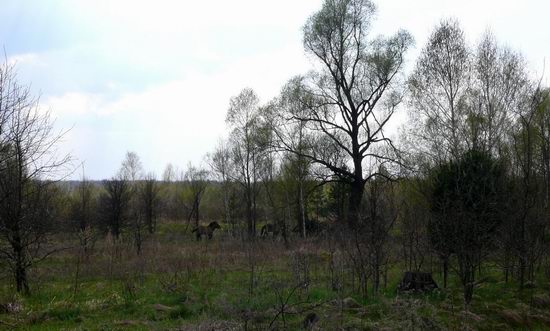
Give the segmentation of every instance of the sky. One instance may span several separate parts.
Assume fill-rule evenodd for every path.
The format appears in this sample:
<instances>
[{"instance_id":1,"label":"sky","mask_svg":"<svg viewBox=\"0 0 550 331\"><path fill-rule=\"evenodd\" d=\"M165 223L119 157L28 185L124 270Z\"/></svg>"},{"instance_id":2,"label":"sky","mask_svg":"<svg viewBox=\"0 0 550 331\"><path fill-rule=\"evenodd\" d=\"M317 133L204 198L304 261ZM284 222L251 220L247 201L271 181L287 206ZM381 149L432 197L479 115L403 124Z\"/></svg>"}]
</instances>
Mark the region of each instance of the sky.
<instances>
[{"instance_id":1,"label":"sky","mask_svg":"<svg viewBox=\"0 0 550 331\"><path fill-rule=\"evenodd\" d=\"M302 42L302 28L308 17L321 7L322 0L213 0L209 1L129 0L0 0L0 41L10 62L16 63L19 81L30 86L34 94L40 96L41 107L50 111L58 131L68 130L59 146L60 153L70 153L78 164L84 164L86 177L99 180L109 178L116 174L127 151L137 152L145 170L161 175L166 164L171 163L183 169L189 164L205 165L204 156L213 150L220 138L227 136L225 120L229 99L246 87L254 88L264 103L276 96L285 82L294 75L307 72L313 65L313 59L304 52ZM414 0L375 0L378 10L373 26L372 35L391 35L403 27L415 37L416 45L407 55L407 71L411 67L433 28L441 19L451 17L460 20L470 43L474 44L485 30L490 29L501 43L522 52L529 63L533 76L542 78L548 86L548 70L543 63L550 62L550 30L546 23L550 17L550 1L546 0ZM75 179L83 175L80 168L70 176ZM402 114L395 119L397 123L404 118Z\"/></svg>"}]
</instances>

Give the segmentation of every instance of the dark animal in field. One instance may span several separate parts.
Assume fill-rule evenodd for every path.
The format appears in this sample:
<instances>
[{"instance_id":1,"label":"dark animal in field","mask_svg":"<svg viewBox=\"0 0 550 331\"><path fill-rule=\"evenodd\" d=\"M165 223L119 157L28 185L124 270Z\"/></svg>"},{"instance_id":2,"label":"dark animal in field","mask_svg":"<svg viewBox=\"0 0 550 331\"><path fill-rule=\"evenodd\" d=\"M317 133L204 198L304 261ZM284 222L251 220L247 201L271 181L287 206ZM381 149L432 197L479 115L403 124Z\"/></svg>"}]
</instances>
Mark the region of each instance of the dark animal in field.
<instances>
[{"instance_id":1,"label":"dark animal in field","mask_svg":"<svg viewBox=\"0 0 550 331\"><path fill-rule=\"evenodd\" d=\"M426 292L431 291L438 288L438 287L433 278L431 273L421 272L415 272L409 271L405 273L401 282L398 286L398 292L405 292L409 291L416 292Z\"/></svg>"},{"instance_id":2,"label":"dark animal in field","mask_svg":"<svg viewBox=\"0 0 550 331\"><path fill-rule=\"evenodd\" d=\"M212 222L207 226L199 226L191 231L195 232L197 240L201 240L204 235L208 238L206 239L212 239L214 231L221 228L221 227L216 221Z\"/></svg>"},{"instance_id":3,"label":"dark animal in field","mask_svg":"<svg viewBox=\"0 0 550 331\"><path fill-rule=\"evenodd\" d=\"M274 237L278 235L280 231L279 232L279 228L277 225L270 223L266 223L268 224L263 225L260 231L260 235L262 238L266 238L269 236L270 236Z\"/></svg>"}]
</instances>

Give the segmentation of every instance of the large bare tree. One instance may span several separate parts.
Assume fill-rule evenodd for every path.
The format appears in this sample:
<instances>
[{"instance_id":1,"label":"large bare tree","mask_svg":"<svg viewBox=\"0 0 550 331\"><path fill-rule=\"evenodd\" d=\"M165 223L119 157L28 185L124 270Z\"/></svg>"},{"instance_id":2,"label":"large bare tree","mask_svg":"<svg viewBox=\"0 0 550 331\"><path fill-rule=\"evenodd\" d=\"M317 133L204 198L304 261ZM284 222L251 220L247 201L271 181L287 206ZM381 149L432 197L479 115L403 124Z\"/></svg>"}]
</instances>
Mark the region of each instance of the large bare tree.
<instances>
[{"instance_id":1,"label":"large bare tree","mask_svg":"<svg viewBox=\"0 0 550 331\"><path fill-rule=\"evenodd\" d=\"M326 0L321 10L309 18L304 28L303 42L306 52L317 61L316 70L292 80L288 89L299 105L286 110L285 120L278 124L275 131L279 138L282 149L299 155L335 174L339 180L350 186L350 202L349 225L358 224L365 183L374 176L382 163L392 163L396 160L392 154L396 151L391 139L386 135L385 129L402 98L400 74L404 63L404 54L412 43L412 37L404 30L389 38L369 38L369 29L375 13L375 6L369 0ZM284 130L302 122L311 138L308 150L294 148Z\"/></svg>"}]
</instances>

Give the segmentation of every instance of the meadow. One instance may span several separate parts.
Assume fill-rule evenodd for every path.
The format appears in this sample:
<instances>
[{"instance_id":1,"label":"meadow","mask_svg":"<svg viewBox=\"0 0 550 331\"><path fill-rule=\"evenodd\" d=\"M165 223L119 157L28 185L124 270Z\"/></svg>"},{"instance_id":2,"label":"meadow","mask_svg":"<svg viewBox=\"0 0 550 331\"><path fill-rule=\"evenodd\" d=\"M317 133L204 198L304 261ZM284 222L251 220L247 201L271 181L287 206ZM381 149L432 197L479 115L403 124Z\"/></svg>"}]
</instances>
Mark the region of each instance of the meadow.
<instances>
[{"instance_id":1,"label":"meadow","mask_svg":"<svg viewBox=\"0 0 550 331\"><path fill-rule=\"evenodd\" d=\"M210 240L197 241L182 223L161 221L156 234L146 240L142 254L138 257L131 242L115 241L109 236L98 238L93 247L85 251L69 238L59 239L66 249L37 265L30 272L31 296L16 295L9 274L1 273L0 300L0 329L13 330L336 330L418 330L473 329L477 330L550 329L550 282L542 274L536 283L521 291L514 281L505 282L501 272L493 272L490 264L483 265L482 280L476 288L472 305L465 312L460 283L451 276L448 288L426 293L398 293L396 289L404 270L398 263L389 265L380 292L362 295L353 269L341 248L327 237L294 238L287 247L279 238L260 239L251 242L232 237L223 229ZM441 288L441 274L434 263L434 278Z\"/></svg>"}]
</instances>

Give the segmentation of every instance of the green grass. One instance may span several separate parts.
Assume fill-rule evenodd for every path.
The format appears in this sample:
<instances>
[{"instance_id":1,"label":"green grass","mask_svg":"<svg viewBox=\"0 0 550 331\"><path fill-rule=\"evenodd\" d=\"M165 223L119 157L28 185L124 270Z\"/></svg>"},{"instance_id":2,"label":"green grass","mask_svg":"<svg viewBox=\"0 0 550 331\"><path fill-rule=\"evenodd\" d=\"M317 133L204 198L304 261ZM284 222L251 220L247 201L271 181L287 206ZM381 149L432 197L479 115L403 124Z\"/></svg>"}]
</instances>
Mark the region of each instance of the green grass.
<instances>
[{"instance_id":1,"label":"green grass","mask_svg":"<svg viewBox=\"0 0 550 331\"><path fill-rule=\"evenodd\" d=\"M461 287L454 275L449 278L449 288L424 295L397 295L396 289L402 270L397 264L388 272L388 286L373 297L371 287L367 298L362 298L353 286L349 270L342 282L342 290L333 291L325 252L308 241L305 246L298 242L289 250L285 250L282 243L261 240L254 249L255 259L254 293L250 293L250 264L242 243L218 240L197 243L191 236L180 231L180 225L163 224L155 238L149 241L145 255L138 260L130 246L125 246L122 255L110 266L107 245L99 242L94 255L82 265L78 289L75 293L74 252L66 252L47 260L31 271L32 295L26 297L16 294L8 282L0 283L0 303L17 302L22 307L18 313L0 313L0 328L12 326L17 330L126 330L175 329L187 326L190 330L205 323L229 323L264 330L271 323L283 327L283 316L274 320L282 300L287 302L284 323L287 329L299 329L307 312L313 311L320 316L320 326L327 330L345 327L368 330L386 327L392 329L424 329L428 328L459 329L465 327L483 330L506 329L550 329L550 310L531 307L531 297L550 292L550 282L542 277L538 279L536 288L520 291L515 282L505 283L497 270L485 269L487 280L476 288L470 312L464 314ZM293 257L308 249L307 259L310 281L307 288L295 288L297 275ZM334 302L344 297L353 297L363 308L342 310ZM179 242L172 242L166 238L174 239L177 235L181 237ZM434 274L437 282L441 285L440 275ZM512 319L520 315L519 323ZM503 312L512 311L507 317Z\"/></svg>"}]
</instances>

